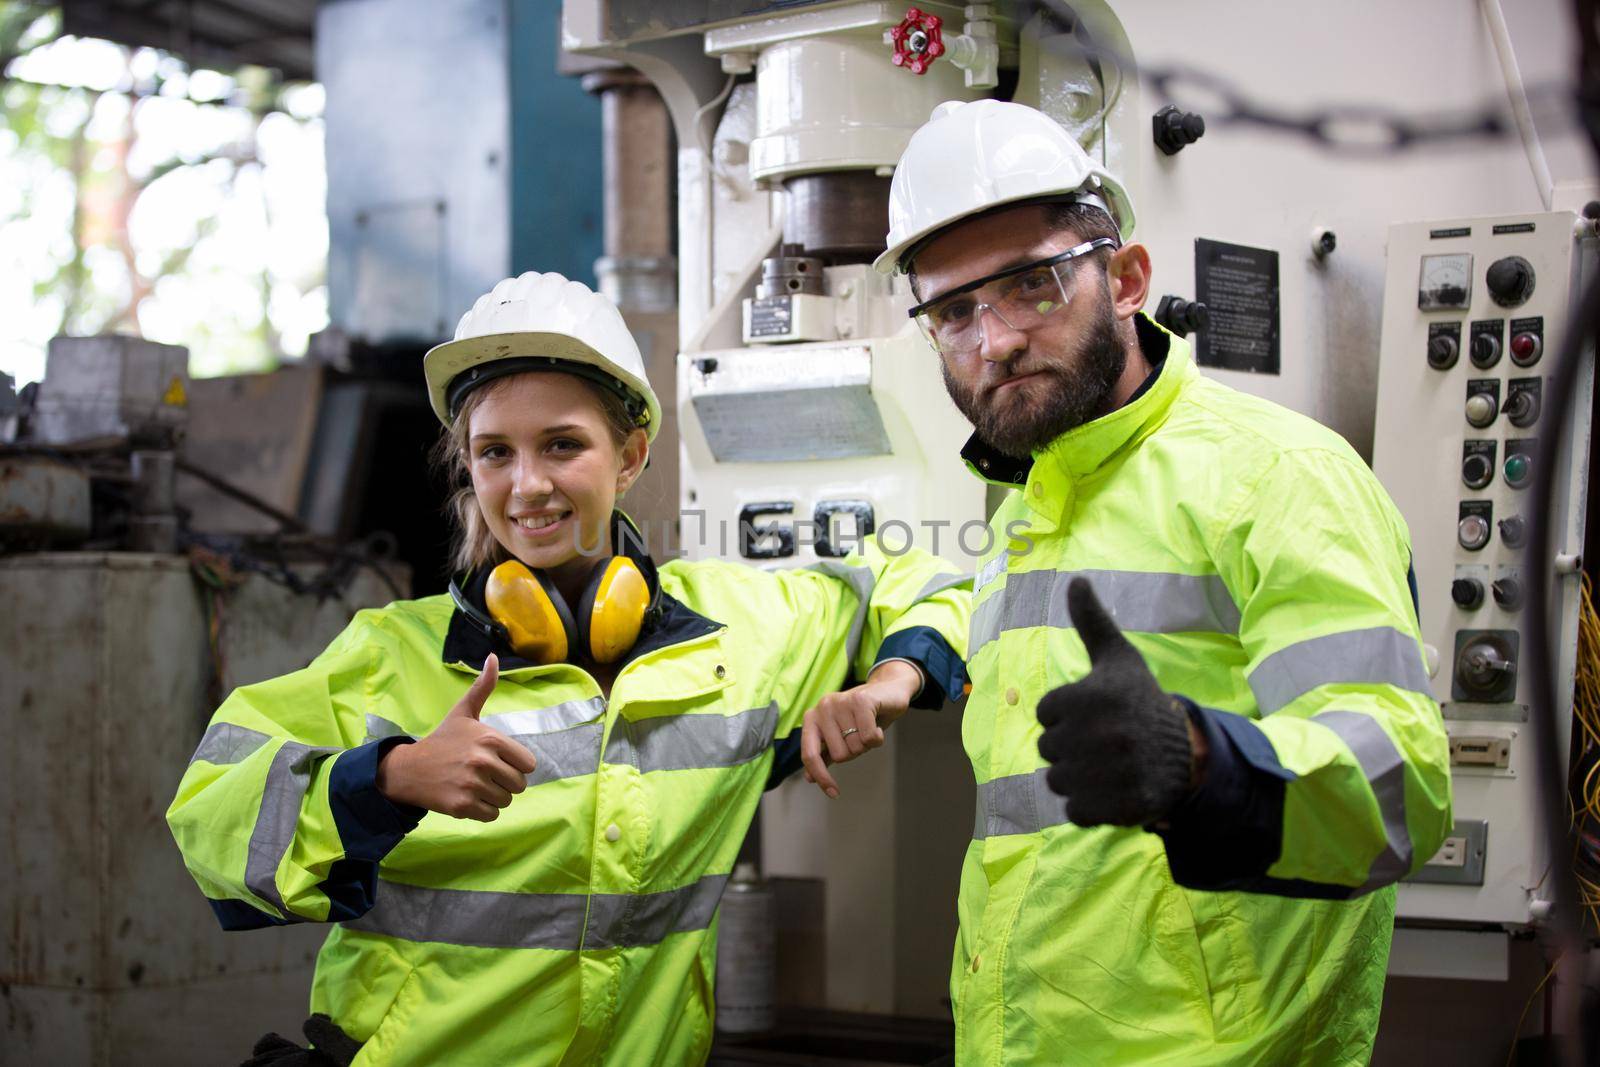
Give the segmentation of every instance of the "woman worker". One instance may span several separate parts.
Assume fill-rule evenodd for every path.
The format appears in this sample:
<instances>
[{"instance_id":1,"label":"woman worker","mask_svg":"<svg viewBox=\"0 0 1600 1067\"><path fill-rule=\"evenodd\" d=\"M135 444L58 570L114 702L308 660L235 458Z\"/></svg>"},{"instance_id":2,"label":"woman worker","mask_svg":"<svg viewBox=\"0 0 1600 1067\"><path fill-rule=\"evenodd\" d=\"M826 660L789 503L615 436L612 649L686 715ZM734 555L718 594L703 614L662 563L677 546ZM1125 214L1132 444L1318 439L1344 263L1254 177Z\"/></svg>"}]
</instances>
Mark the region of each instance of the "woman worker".
<instances>
[{"instance_id":1,"label":"woman worker","mask_svg":"<svg viewBox=\"0 0 1600 1067\"><path fill-rule=\"evenodd\" d=\"M359 612L345 631L305 670L235 690L212 717L167 816L189 869L229 930L306 921L334 923L318 959L311 1003L361 1046L356 1064L695 1064L711 1046L716 907L773 765L774 744L808 723L837 760L882 743L882 725L961 687L969 594L952 566L917 550L890 557L867 538L859 554L814 568L770 572L719 561L652 563L613 504L641 472L661 416L636 344L610 301L558 275L530 273L498 283L423 362L433 406L448 431L440 453L467 484L452 501L459 540L452 593ZM838 694L849 674L867 682Z\"/></svg>"}]
</instances>

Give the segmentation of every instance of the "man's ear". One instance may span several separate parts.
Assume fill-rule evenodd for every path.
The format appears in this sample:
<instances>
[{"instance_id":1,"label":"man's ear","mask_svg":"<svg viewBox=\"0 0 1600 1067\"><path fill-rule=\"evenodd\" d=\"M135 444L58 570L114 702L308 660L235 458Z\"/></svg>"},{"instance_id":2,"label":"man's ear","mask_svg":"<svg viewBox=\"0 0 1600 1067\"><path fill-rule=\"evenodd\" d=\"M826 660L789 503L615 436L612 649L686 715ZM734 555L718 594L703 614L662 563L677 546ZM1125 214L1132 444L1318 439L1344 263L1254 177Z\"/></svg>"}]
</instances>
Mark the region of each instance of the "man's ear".
<instances>
[{"instance_id":1,"label":"man's ear","mask_svg":"<svg viewBox=\"0 0 1600 1067\"><path fill-rule=\"evenodd\" d=\"M1109 259L1107 268L1114 313L1119 320L1130 320L1145 304L1149 295L1152 269L1150 257L1146 247L1138 243L1129 243L1116 250Z\"/></svg>"}]
</instances>

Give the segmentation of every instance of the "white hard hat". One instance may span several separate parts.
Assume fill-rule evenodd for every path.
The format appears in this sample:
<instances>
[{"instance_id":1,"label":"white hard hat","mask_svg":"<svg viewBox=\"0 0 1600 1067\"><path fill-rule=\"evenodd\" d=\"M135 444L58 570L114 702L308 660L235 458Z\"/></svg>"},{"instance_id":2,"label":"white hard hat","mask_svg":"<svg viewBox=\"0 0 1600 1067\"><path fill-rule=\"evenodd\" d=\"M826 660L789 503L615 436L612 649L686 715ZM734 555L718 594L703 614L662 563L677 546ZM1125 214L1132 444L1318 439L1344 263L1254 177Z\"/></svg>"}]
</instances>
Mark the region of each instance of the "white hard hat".
<instances>
[{"instance_id":1,"label":"white hard hat","mask_svg":"<svg viewBox=\"0 0 1600 1067\"><path fill-rule=\"evenodd\" d=\"M873 264L882 273L893 273L909 251L926 238L957 221L1003 204L1052 197L1071 197L1106 208L1126 240L1135 226L1133 207L1121 182L1093 160L1063 127L1038 110L1021 104L984 99L970 102L943 102L913 135L894 172L890 193L888 246Z\"/></svg>"},{"instance_id":2,"label":"white hard hat","mask_svg":"<svg viewBox=\"0 0 1600 1067\"><path fill-rule=\"evenodd\" d=\"M557 273L528 272L499 282L461 317L452 340L432 348L424 357L424 372L434 413L448 427L461 398L478 384L506 374L535 370L559 370L595 381L621 395L652 441L662 421L659 401L648 381L639 347L616 307L607 297Z\"/></svg>"}]
</instances>

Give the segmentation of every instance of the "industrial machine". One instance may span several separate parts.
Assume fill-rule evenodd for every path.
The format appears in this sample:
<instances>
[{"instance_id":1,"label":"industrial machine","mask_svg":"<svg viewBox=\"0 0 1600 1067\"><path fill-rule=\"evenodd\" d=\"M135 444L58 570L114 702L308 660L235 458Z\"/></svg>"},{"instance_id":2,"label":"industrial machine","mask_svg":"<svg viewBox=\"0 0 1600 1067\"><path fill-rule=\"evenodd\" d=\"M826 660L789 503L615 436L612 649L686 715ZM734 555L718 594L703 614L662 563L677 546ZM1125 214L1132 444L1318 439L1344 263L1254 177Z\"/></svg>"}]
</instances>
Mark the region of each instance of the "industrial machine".
<instances>
[{"instance_id":1,"label":"industrial machine","mask_svg":"<svg viewBox=\"0 0 1600 1067\"><path fill-rule=\"evenodd\" d=\"M993 508L955 454L969 430L941 394L934 358L904 319L904 280L874 276L865 266L885 231L887 179L908 135L938 101L983 96L1013 99L1042 108L1129 185L1157 286L1147 311L1192 343L1205 374L1316 417L1345 436L1379 471L1413 523L1423 616L1447 669L1457 653L1441 616L1456 562L1487 567L1486 591L1515 563L1443 543L1419 510L1461 464L1463 382L1425 423L1408 414L1438 397L1443 374L1410 360L1403 329L1420 330L1449 316L1416 309L1420 248L1401 243L1396 220L1521 213L1508 221L1539 220L1532 237L1475 225L1473 241L1438 241L1426 253L1468 251L1480 258L1459 344L1471 346L1473 321L1500 318L1509 331L1523 311L1492 312L1483 270L1498 258L1519 254L1535 265L1539 287L1527 316L1543 316L1546 345L1566 312L1569 265L1582 258L1552 207L1568 220L1598 192L1573 132L1530 112L1529 85L1566 77L1559 38L1566 12L1552 0L1506 12L1436 2L1396 8L1372 0L1309 14L1267 0L1234 0L1224 14L1206 6L1070 0L961 5L743 0L717 4L566 0L562 44L571 52L623 63L649 77L671 112L677 140L681 500L685 551L780 567L824 563L849 539L899 518L933 548L928 528L956 531ZM967 831L950 798L969 798L971 778L951 728L958 709L906 721L885 753L844 768L844 796L832 806L790 782L763 803L764 871L778 891L780 1002L931 1017L943 1015L948 900ZM1433 871L1473 863L1473 822L1509 803L1532 813L1527 775L1518 776L1515 724L1454 719L1462 831ZM1403 921L1482 932L1485 924L1537 922L1521 887L1496 899L1487 887L1523 878L1538 859L1490 847L1486 883L1479 891L1422 883L1402 890ZM1400 155L1383 113L1466 115L1510 100L1522 142L1508 137ZM1488 951L1430 931L1396 940L1396 966L1404 974L1505 977L1506 935L1498 924ZM1506 358L1496 403L1521 412L1537 395L1534 371ZM855 900L893 901L890 930ZM1492 605L1480 630L1511 630L1513 616ZM971 550L946 535L936 549L965 566ZM1424 432L1454 436L1416 464ZM1517 839L1516 817L1497 815L1495 837ZM1513 490L1497 477L1494 522ZM1522 430L1470 436L1522 441ZM786 942L785 929L821 930Z\"/></svg>"},{"instance_id":2,"label":"industrial machine","mask_svg":"<svg viewBox=\"0 0 1600 1067\"><path fill-rule=\"evenodd\" d=\"M294 1034L304 1016L312 963L323 933L310 927L244 938L222 932L171 840L163 815L214 708L231 688L295 670L320 652L359 608L387 602L409 581L403 568L369 559L361 546L335 546L217 472L226 452L213 452L200 467L185 450L192 423L215 427L209 411L194 411L195 397L220 398L229 385L190 381L187 349L120 336L54 339L43 381L15 398L0 449L0 647L6 651L0 694L8 728L0 733L0 804L9 814L0 843L11 864L0 886L0 910L10 931L0 961L8 1007L0 1062L106 1064L134 1061L209 1064L226 1048L243 1058L255 1037L271 1026ZM242 501L273 534L241 535L224 506ZM278 431L287 443L295 424L285 418Z\"/></svg>"},{"instance_id":3,"label":"industrial machine","mask_svg":"<svg viewBox=\"0 0 1600 1067\"><path fill-rule=\"evenodd\" d=\"M1421 617L1433 684L1449 733L1456 827L1442 850L1399 892L1399 916L1524 929L1549 914L1551 892L1529 724L1529 656L1520 635L1531 582L1548 587L1557 646L1556 692L1561 710L1572 706L1578 636L1579 594L1590 472L1591 408L1580 402L1557 455L1539 455L1537 437L1565 400L1546 393L1550 360L1564 342L1576 295L1595 275L1600 244L1594 220L1568 211L1406 223L1389 229L1374 468L1398 504L1412 533ZM1536 464L1554 464L1557 490L1551 518L1554 573L1531 574L1523 564L1530 534L1530 490ZM1581 398L1593 395L1592 350L1576 391ZM1558 741L1567 751L1570 719L1563 714Z\"/></svg>"}]
</instances>

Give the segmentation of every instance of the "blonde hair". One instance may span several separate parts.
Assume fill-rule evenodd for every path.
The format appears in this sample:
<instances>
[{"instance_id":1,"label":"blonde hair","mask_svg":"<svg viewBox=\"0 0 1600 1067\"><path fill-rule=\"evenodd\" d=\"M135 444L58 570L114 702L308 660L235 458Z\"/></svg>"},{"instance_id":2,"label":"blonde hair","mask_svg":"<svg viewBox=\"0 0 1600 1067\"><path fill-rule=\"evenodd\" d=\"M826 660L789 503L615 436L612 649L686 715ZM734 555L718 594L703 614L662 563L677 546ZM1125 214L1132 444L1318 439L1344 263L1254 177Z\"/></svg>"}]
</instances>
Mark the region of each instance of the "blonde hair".
<instances>
[{"instance_id":1,"label":"blonde hair","mask_svg":"<svg viewBox=\"0 0 1600 1067\"><path fill-rule=\"evenodd\" d=\"M450 563L453 572L464 573L509 559L509 554L494 536L482 514L471 480L469 443L472 414L485 400L511 382L530 373L550 374L558 371L531 371L494 380L468 393L450 426L443 431L430 453L430 462L434 470L451 490L444 507L452 532ZM616 393L580 377L574 376L585 386L600 407L615 447L620 451L637 426L623 401Z\"/></svg>"}]
</instances>

